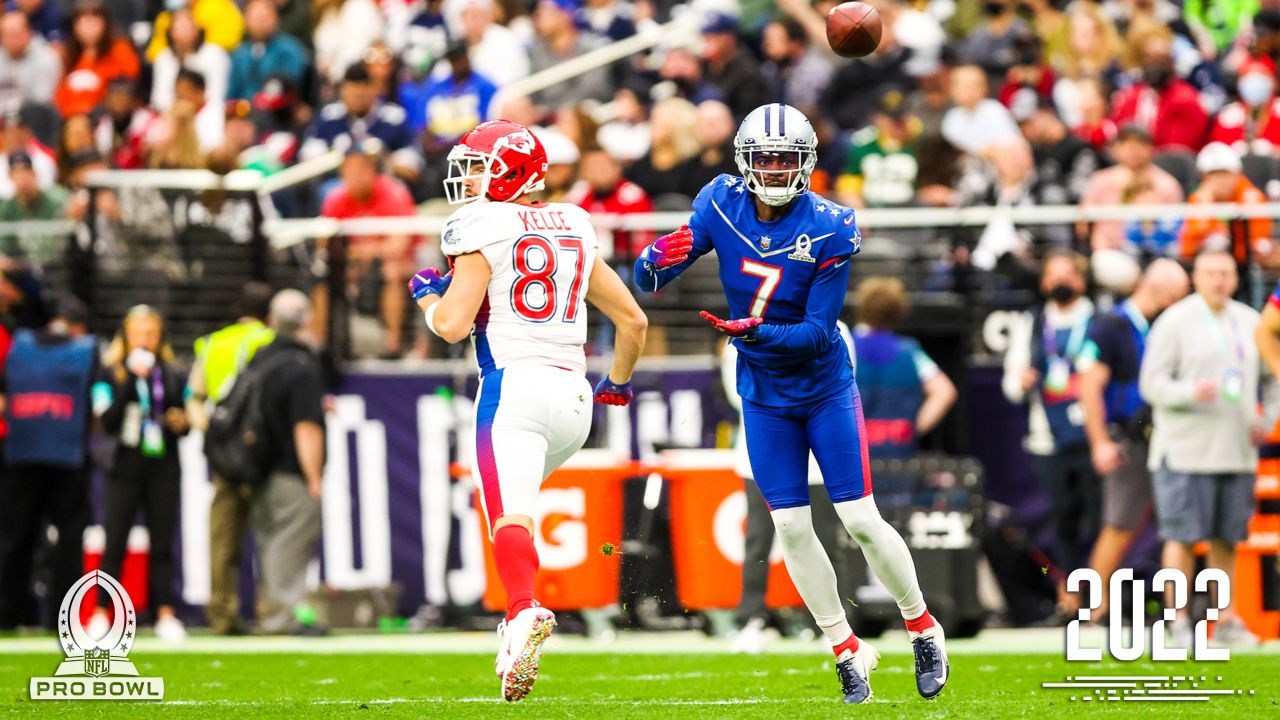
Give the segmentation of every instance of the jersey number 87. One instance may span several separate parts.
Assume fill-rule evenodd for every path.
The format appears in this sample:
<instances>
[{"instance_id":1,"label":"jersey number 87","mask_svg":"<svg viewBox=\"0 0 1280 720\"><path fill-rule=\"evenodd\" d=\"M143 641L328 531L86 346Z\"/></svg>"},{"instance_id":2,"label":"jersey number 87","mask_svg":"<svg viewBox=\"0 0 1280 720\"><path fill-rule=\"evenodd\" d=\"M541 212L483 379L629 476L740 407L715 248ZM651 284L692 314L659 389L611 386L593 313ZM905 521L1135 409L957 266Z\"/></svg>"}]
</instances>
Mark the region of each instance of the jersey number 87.
<instances>
[{"instance_id":1,"label":"jersey number 87","mask_svg":"<svg viewBox=\"0 0 1280 720\"><path fill-rule=\"evenodd\" d=\"M582 239L575 236L555 236L555 245L545 236L529 234L520 238L514 245L514 265L518 278L512 286L512 306L519 317L528 321L538 323L546 322L556 315L558 294L556 276L559 269L559 252L571 252L574 256L574 270L562 319L564 323L576 323L581 288L585 266L585 258ZM540 306L530 305L528 297L530 287L541 287L544 300Z\"/></svg>"}]
</instances>

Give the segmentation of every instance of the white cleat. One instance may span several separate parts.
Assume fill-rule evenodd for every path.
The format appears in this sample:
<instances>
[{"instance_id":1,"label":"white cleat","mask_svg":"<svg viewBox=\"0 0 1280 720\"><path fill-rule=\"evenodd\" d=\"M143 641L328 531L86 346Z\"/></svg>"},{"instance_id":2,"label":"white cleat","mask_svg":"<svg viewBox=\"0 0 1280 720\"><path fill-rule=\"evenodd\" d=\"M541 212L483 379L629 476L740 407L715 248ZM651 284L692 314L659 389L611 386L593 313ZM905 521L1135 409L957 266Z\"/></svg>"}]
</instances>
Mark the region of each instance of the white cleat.
<instances>
[{"instance_id":1,"label":"white cleat","mask_svg":"<svg viewBox=\"0 0 1280 720\"><path fill-rule=\"evenodd\" d=\"M90 621L85 629L88 636L95 641L104 638L110 630L111 624L105 612L95 612L91 617Z\"/></svg>"},{"instance_id":2,"label":"white cleat","mask_svg":"<svg viewBox=\"0 0 1280 720\"><path fill-rule=\"evenodd\" d=\"M762 653L766 645L765 628L765 621L760 618L752 618L739 630L730 647L730 653L754 655Z\"/></svg>"},{"instance_id":3,"label":"white cleat","mask_svg":"<svg viewBox=\"0 0 1280 720\"><path fill-rule=\"evenodd\" d=\"M909 632L915 658L915 669L917 688L920 695L926 699L933 698L941 692L949 678L949 664L945 644L945 636L942 626L935 621L934 625L919 633Z\"/></svg>"},{"instance_id":4,"label":"white cleat","mask_svg":"<svg viewBox=\"0 0 1280 720\"><path fill-rule=\"evenodd\" d=\"M877 667L880 656L879 652L867 642L860 640L857 652L844 651L837 659L836 670L841 683L844 704L858 704L868 701L873 695L869 682L869 673Z\"/></svg>"},{"instance_id":5,"label":"white cleat","mask_svg":"<svg viewBox=\"0 0 1280 720\"><path fill-rule=\"evenodd\" d=\"M157 636L160 640L169 643L180 643L186 640L188 635L183 624L177 617L171 616L167 616L158 619L155 624L154 628Z\"/></svg>"},{"instance_id":6,"label":"white cleat","mask_svg":"<svg viewBox=\"0 0 1280 720\"><path fill-rule=\"evenodd\" d=\"M536 681L542 646L549 637L556 624L555 616L551 611L541 607L531 607L520 612L503 627L504 647L506 651L505 664L502 668L502 697L508 702L517 702L527 696ZM498 660L500 666L505 662L501 651Z\"/></svg>"}]
</instances>

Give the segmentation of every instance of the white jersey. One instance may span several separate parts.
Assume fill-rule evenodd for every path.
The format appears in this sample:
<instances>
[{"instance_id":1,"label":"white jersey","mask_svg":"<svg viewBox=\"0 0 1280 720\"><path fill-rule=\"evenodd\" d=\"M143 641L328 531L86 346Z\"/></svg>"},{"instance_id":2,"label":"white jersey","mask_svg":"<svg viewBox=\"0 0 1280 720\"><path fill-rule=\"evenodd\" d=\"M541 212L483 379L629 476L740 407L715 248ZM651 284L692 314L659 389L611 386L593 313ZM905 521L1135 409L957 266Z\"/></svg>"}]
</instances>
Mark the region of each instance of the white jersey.
<instances>
[{"instance_id":1,"label":"white jersey","mask_svg":"<svg viewBox=\"0 0 1280 720\"><path fill-rule=\"evenodd\" d=\"M519 364L556 366L585 374L584 344L587 338L587 312L585 300L599 244L588 213L576 205L561 203L530 205L500 202L478 201L460 207L446 221L442 236L442 251L450 257L480 251L492 268L487 296L474 322L473 341L481 374Z\"/></svg>"}]
</instances>

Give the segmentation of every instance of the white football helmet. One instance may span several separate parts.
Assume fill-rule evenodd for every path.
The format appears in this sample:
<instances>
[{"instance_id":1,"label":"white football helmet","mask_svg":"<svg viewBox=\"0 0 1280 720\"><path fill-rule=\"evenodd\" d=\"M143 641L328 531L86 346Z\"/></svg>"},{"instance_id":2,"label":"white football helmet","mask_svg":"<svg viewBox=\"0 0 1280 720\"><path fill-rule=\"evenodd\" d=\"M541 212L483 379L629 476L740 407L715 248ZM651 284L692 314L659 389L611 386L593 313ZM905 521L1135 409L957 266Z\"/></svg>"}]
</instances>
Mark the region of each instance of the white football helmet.
<instances>
[{"instance_id":1,"label":"white football helmet","mask_svg":"<svg viewBox=\"0 0 1280 720\"><path fill-rule=\"evenodd\" d=\"M765 203L772 206L783 206L808 190L811 174L816 164L817 138L810 121L796 108L780 103L772 103L757 108L746 116L740 126L734 139L736 163L748 189Z\"/></svg>"}]
</instances>

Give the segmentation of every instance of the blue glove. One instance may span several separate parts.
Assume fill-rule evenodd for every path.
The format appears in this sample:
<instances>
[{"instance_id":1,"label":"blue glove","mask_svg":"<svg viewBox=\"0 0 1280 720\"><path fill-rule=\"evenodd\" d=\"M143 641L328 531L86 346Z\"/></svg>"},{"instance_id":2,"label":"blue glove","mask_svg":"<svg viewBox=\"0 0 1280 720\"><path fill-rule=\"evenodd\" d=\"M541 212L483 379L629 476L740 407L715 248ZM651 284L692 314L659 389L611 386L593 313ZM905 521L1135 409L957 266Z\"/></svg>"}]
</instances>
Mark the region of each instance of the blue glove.
<instances>
[{"instance_id":1,"label":"blue glove","mask_svg":"<svg viewBox=\"0 0 1280 720\"><path fill-rule=\"evenodd\" d=\"M435 268L429 267L418 271L408 282L408 288L413 299L417 301L428 295L433 294L443 296L452 280L452 273L450 272L442 276Z\"/></svg>"},{"instance_id":2,"label":"blue glove","mask_svg":"<svg viewBox=\"0 0 1280 720\"><path fill-rule=\"evenodd\" d=\"M594 397L595 402L608 405L623 406L628 405L633 398L633 391L631 383L617 384L611 381L607 374L595 388Z\"/></svg>"}]
</instances>

